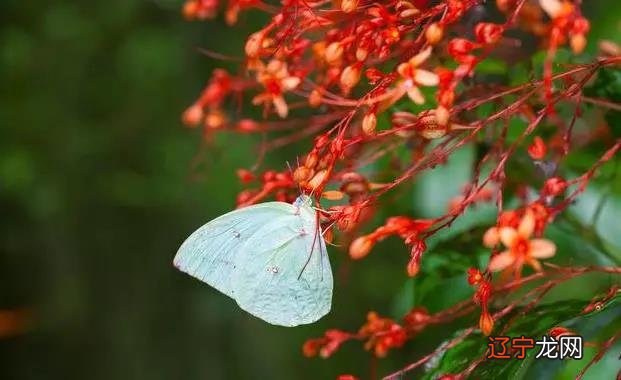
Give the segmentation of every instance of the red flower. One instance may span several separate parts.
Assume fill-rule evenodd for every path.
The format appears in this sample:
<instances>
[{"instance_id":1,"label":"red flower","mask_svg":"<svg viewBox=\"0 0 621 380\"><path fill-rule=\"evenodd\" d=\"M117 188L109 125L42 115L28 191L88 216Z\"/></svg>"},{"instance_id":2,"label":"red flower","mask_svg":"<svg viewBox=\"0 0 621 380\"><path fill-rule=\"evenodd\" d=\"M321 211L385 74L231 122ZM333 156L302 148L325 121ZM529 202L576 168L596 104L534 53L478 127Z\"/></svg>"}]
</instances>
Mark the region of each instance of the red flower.
<instances>
[{"instance_id":1,"label":"red flower","mask_svg":"<svg viewBox=\"0 0 621 380\"><path fill-rule=\"evenodd\" d=\"M534 139L533 143L529 146L528 151L529 155L535 160L541 160L545 157L547 150L546 146L541 137L537 136Z\"/></svg>"},{"instance_id":2,"label":"red flower","mask_svg":"<svg viewBox=\"0 0 621 380\"><path fill-rule=\"evenodd\" d=\"M521 272L521 269L524 264L529 264L536 270L541 271L541 265L537 259L550 258L556 253L556 247L554 243L545 239L532 239L530 238L535 228L535 218L532 210L527 210L520 223L517 228L507 227L503 227L498 230L498 236L500 240L507 249L504 251L492 257L488 267L490 271L499 271L507 268L511 268L517 273Z\"/></svg>"},{"instance_id":3,"label":"red flower","mask_svg":"<svg viewBox=\"0 0 621 380\"><path fill-rule=\"evenodd\" d=\"M260 65L257 69L257 81L264 86L265 91L253 98L253 104L264 104L267 108L271 103L275 108L277 113L281 118L285 118L288 113L288 106L282 94L297 87L302 80L298 77L290 75L285 62L277 60L271 60L267 66Z\"/></svg>"}]
</instances>

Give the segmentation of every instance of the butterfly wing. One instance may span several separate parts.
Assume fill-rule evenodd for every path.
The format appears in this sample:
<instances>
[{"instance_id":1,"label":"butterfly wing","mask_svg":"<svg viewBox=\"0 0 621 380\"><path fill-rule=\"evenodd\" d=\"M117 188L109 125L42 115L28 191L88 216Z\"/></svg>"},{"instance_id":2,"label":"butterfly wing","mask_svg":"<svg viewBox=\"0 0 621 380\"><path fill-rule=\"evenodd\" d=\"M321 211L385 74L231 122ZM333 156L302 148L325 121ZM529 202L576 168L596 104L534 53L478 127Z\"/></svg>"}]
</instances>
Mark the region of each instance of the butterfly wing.
<instances>
[{"instance_id":1,"label":"butterfly wing","mask_svg":"<svg viewBox=\"0 0 621 380\"><path fill-rule=\"evenodd\" d=\"M239 248L244 244L263 226L274 219L291 214L291 205L283 202L268 202L232 211L209 222L198 229L187 238L179 249L174 259L174 265L180 270L206 283L227 295L234 298L231 283L231 274L236 271L236 257L239 253Z\"/></svg>"},{"instance_id":2,"label":"butterfly wing","mask_svg":"<svg viewBox=\"0 0 621 380\"><path fill-rule=\"evenodd\" d=\"M271 324L286 326L295 326L315 322L330 311L333 285L333 279L324 239L316 225L315 211L305 204L299 209L292 205L293 212L279 217L263 227L244 244L237 256L237 270L233 275L234 297L241 308Z\"/></svg>"}]
</instances>

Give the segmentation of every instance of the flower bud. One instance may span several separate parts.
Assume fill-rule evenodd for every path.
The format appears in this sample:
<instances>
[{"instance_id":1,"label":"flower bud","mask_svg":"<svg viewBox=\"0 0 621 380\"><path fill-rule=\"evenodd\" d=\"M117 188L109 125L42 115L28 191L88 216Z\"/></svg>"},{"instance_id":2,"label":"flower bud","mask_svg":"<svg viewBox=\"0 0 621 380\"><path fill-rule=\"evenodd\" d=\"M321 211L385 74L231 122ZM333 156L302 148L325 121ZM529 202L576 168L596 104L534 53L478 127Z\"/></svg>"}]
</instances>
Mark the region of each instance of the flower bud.
<instances>
[{"instance_id":1,"label":"flower bud","mask_svg":"<svg viewBox=\"0 0 621 380\"><path fill-rule=\"evenodd\" d=\"M590 28L590 24L588 20L583 17L578 17L573 23L571 30L572 35L573 34L587 34Z\"/></svg>"},{"instance_id":2,"label":"flower bud","mask_svg":"<svg viewBox=\"0 0 621 380\"><path fill-rule=\"evenodd\" d=\"M364 117L362 121L362 129L365 134L370 136L375 134L376 127L377 123L377 118L375 113L373 112L368 112Z\"/></svg>"},{"instance_id":3,"label":"flower bud","mask_svg":"<svg viewBox=\"0 0 621 380\"><path fill-rule=\"evenodd\" d=\"M479 326L481 330L481 331L484 335L489 336L491 333L493 329L494 325L494 321L492 316L487 311L483 311L481 315L479 322Z\"/></svg>"},{"instance_id":4,"label":"flower bud","mask_svg":"<svg viewBox=\"0 0 621 380\"><path fill-rule=\"evenodd\" d=\"M478 23L475 28L475 35L478 42L484 44L491 44L497 42L502 36L503 30L503 26L498 24L490 23Z\"/></svg>"},{"instance_id":5,"label":"flower bud","mask_svg":"<svg viewBox=\"0 0 621 380\"><path fill-rule=\"evenodd\" d=\"M276 176L277 174L276 172L272 170L268 170L263 173L261 177L261 181L264 183L272 182L272 181L276 180Z\"/></svg>"},{"instance_id":6,"label":"flower bud","mask_svg":"<svg viewBox=\"0 0 621 380\"><path fill-rule=\"evenodd\" d=\"M483 279L482 273L477 269L475 268L469 268L467 272L468 272L468 283L471 285L478 285Z\"/></svg>"},{"instance_id":7,"label":"flower bud","mask_svg":"<svg viewBox=\"0 0 621 380\"><path fill-rule=\"evenodd\" d=\"M538 136L537 135L534 139L533 143L528 147L528 153L533 160L541 160L546 156L547 150L546 146L542 138Z\"/></svg>"},{"instance_id":8,"label":"flower bud","mask_svg":"<svg viewBox=\"0 0 621 380\"><path fill-rule=\"evenodd\" d=\"M570 37L570 45L572 50L574 54L579 54L583 52L587 44L587 42L586 38L584 34L575 34Z\"/></svg>"},{"instance_id":9,"label":"flower bud","mask_svg":"<svg viewBox=\"0 0 621 380\"><path fill-rule=\"evenodd\" d=\"M409 18L414 16L420 14L420 10L419 10L416 8L409 8L411 9L406 9L399 12L399 14L398 14L400 18Z\"/></svg>"},{"instance_id":10,"label":"flower bud","mask_svg":"<svg viewBox=\"0 0 621 380\"><path fill-rule=\"evenodd\" d=\"M450 90L442 90L438 92L438 101L439 105L444 107L445 108L449 108L453 105L455 97L455 95L454 91Z\"/></svg>"},{"instance_id":11,"label":"flower bud","mask_svg":"<svg viewBox=\"0 0 621 380\"><path fill-rule=\"evenodd\" d=\"M206 116L204 122L205 127L212 129L220 128L221 127L226 123L226 119L222 112L216 110L216 111L209 112Z\"/></svg>"},{"instance_id":12,"label":"flower bud","mask_svg":"<svg viewBox=\"0 0 621 380\"><path fill-rule=\"evenodd\" d=\"M560 337L565 336L572 336L579 335L575 332L562 326L555 326L548 330L547 336L548 335L553 338L558 340Z\"/></svg>"},{"instance_id":13,"label":"flower bud","mask_svg":"<svg viewBox=\"0 0 621 380\"><path fill-rule=\"evenodd\" d=\"M379 70L375 68L367 68L365 72L365 76L366 76L370 84L375 84L384 77L384 74Z\"/></svg>"},{"instance_id":14,"label":"flower bud","mask_svg":"<svg viewBox=\"0 0 621 380\"><path fill-rule=\"evenodd\" d=\"M342 72L340 78L340 82L343 87L348 88L352 88L358 83L360 79L361 71L359 65L351 65L346 67Z\"/></svg>"},{"instance_id":15,"label":"flower bud","mask_svg":"<svg viewBox=\"0 0 621 380\"><path fill-rule=\"evenodd\" d=\"M355 54L357 60L361 62L366 60L368 56L368 50L364 48L360 47L358 47Z\"/></svg>"},{"instance_id":16,"label":"flower bud","mask_svg":"<svg viewBox=\"0 0 621 380\"><path fill-rule=\"evenodd\" d=\"M260 130L260 124L255 121L251 119L242 119L237 123L236 128L241 132L256 132Z\"/></svg>"},{"instance_id":17,"label":"flower bud","mask_svg":"<svg viewBox=\"0 0 621 380\"><path fill-rule=\"evenodd\" d=\"M496 0L496 5L498 9L502 12L507 12L514 6L515 0Z\"/></svg>"},{"instance_id":18,"label":"flower bud","mask_svg":"<svg viewBox=\"0 0 621 380\"><path fill-rule=\"evenodd\" d=\"M369 192L369 186L368 182L365 177L359 174L354 172L343 174L342 179L342 184L340 188L341 191L351 196L354 196L359 194Z\"/></svg>"},{"instance_id":19,"label":"flower bud","mask_svg":"<svg viewBox=\"0 0 621 380\"><path fill-rule=\"evenodd\" d=\"M366 256L371 250L375 242L368 236L362 236L355 239L350 245L349 250L349 254L352 259L360 259Z\"/></svg>"},{"instance_id":20,"label":"flower bud","mask_svg":"<svg viewBox=\"0 0 621 380\"><path fill-rule=\"evenodd\" d=\"M326 171L325 169L318 172L309 180L308 185L313 191L323 184L327 174L327 169Z\"/></svg>"},{"instance_id":21,"label":"flower bud","mask_svg":"<svg viewBox=\"0 0 621 380\"><path fill-rule=\"evenodd\" d=\"M264 36L264 31L260 31L254 33L250 35L246 43L245 48L245 52L248 58L258 58L263 44Z\"/></svg>"},{"instance_id":22,"label":"flower bud","mask_svg":"<svg viewBox=\"0 0 621 380\"><path fill-rule=\"evenodd\" d=\"M420 269L420 262L423 254L427 247L424 240L415 239L413 243L411 250L411 258L407 266L407 271L409 276L412 277L418 273Z\"/></svg>"},{"instance_id":23,"label":"flower bud","mask_svg":"<svg viewBox=\"0 0 621 380\"><path fill-rule=\"evenodd\" d=\"M544 184L543 191L544 195L555 196L559 195L564 192L567 187L567 182L563 179L559 177L553 177L549 178Z\"/></svg>"},{"instance_id":24,"label":"flower bud","mask_svg":"<svg viewBox=\"0 0 621 380\"><path fill-rule=\"evenodd\" d=\"M315 168L318 162L318 155L314 150L307 155L305 162L305 166L308 168Z\"/></svg>"},{"instance_id":25,"label":"flower bud","mask_svg":"<svg viewBox=\"0 0 621 380\"><path fill-rule=\"evenodd\" d=\"M474 49L475 45L474 43L466 39L460 38L453 38L449 43L447 48L448 52L451 56L456 57L465 55L469 54L472 49Z\"/></svg>"},{"instance_id":26,"label":"flower bud","mask_svg":"<svg viewBox=\"0 0 621 380\"><path fill-rule=\"evenodd\" d=\"M195 104L185 110L182 116L182 120L185 125L192 127L194 127L200 124L204 114L201 105Z\"/></svg>"},{"instance_id":27,"label":"flower bud","mask_svg":"<svg viewBox=\"0 0 621 380\"><path fill-rule=\"evenodd\" d=\"M359 0L342 0L341 3L341 10L346 13L350 13L356 10L358 6Z\"/></svg>"},{"instance_id":28,"label":"flower bud","mask_svg":"<svg viewBox=\"0 0 621 380\"><path fill-rule=\"evenodd\" d=\"M415 259L417 258L412 257L408 263L407 266L407 272L410 277L414 277L419 271L420 269L420 260Z\"/></svg>"},{"instance_id":29,"label":"flower bud","mask_svg":"<svg viewBox=\"0 0 621 380\"><path fill-rule=\"evenodd\" d=\"M186 19L191 20L195 18L198 13L199 9L199 5L197 1L193 0L192 0L185 2L185 3L183 7L183 14Z\"/></svg>"},{"instance_id":30,"label":"flower bud","mask_svg":"<svg viewBox=\"0 0 621 380\"><path fill-rule=\"evenodd\" d=\"M343 46L338 42L333 42L327 46L324 55L325 53L325 59L328 64L333 65L339 62L343 54L344 50Z\"/></svg>"},{"instance_id":31,"label":"flower bud","mask_svg":"<svg viewBox=\"0 0 621 380\"><path fill-rule=\"evenodd\" d=\"M247 203L255 194L253 191L249 190L244 190L238 194L236 201L237 206Z\"/></svg>"},{"instance_id":32,"label":"flower bud","mask_svg":"<svg viewBox=\"0 0 621 380\"><path fill-rule=\"evenodd\" d=\"M317 166L319 169L323 169L329 166L333 158L333 157L331 153L326 153L321 156L317 165Z\"/></svg>"},{"instance_id":33,"label":"flower bud","mask_svg":"<svg viewBox=\"0 0 621 380\"><path fill-rule=\"evenodd\" d=\"M317 136L314 141L315 141L315 145L316 149L321 149L328 145L329 141L330 143L330 138L328 134L322 134L318 136Z\"/></svg>"},{"instance_id":34,"label":"flower bud","mask_svg":"<svg viewBox=\"0 0 621 380\"><path fill-rule=\"evenodd\" d=\"M238 177L242 183L247 183L252 181L255 179L255 175L250 171L246 169L238 169L236 173Z\"/></svg>"},{"instance_id":35,"label":"flower bud","mask_svg":"<svg viewBox=\"0 0 621 380\"><path fill-rule=\"evenodd\" d=\"M329 190L331 191L327 191L323 192L322 197L329 200L340 200L344 197L344 193L340 192L342 191L333 190Z\"/></svg>"},{"instance_id":36,"label":"flower bud","mask_svg":"<svg viewBox=\"0 0 621 380\"><path fill-rule=\"evenodd\" d=\"M318 89L313 89L310 94L308 100L311 107L315 108L320 106L322 102L322 95L320 90Z\"/></svg>"},{"instance_id":37,"label":"flower bud","mask_svg":"<svg viewBox=\"0 0 621 380\"><path fill-rule=\"evenodd\" d=\"M389 27L385 29L384 30L382 34L384 38L384 42L389 45L396 43L400 40L401 36L399 29L393 26L394 27ZM382 55L382 51L380 51L380 58ZM383 46L383 48L388 48L388 46Z\"/></svg>"},{"instance_id":38,"label":"flower bud","mask_svg":"<svg viewBox=\"0 0 621 380\"><path fill-rule=\"evenodd\" d=\"M610 56L616 56L621 55L621 48L619 45L612 41L608 40L600 40L598 44L598 47L600 51L603 55Z\"/></svg>"},{"instance_id":39,"label":"flower bud","mask_svg":"<svg viewBox=\"0 0 621 380\"><path fill-rule=\"evenodd\" d=\"M425 32L425 36L427 40L427 41L430 45L434 45L438 43L443 37L444 31L442 26L441 26L436 22L430 24L427 28Z\"/></svg>"},{"instance_id":40,"label":"flower bud","mask_svg":"<svg viewBox=\"0 0 621 380\"><path fill-rule=\"evenodd\" d=\"M359 380L359 378L353 375L349 374L342 374L338 376L336 380Z\"/></svg>"},{"instance_id":41,"label":"flower bud","mask_svg":"<svg viewBox=\"0 0 621 380\"><path fill-rule=\"evenodd\" d=\"M461 376L458 374L444 374L437 378L437 380L461 380Z\"/></svg>"},{"instance_id":42,"label":"flower bud","mask_svg":"<svg viewBox=\"0 0 621 380\"><path fill-rule=\"evenodd\" d=\"M430 317L429 313L425 308L421 307L415 307L408 312L403 318L403 319L409 327L424 326L429 321Z\"/></svg>"},{"instance_id":43,"label":"flower bud","mask_svg":"<svg viewBox=\"0 0 621 380\"><path fill-rule=\"evenodd\" d=\"M431 140L440 138L446 135L447 131L447 128L436 124L430 124L425 126L420 130L420 134L423 138Z\"/></svg>"},{"instance_id":44,"label":"flower bud","mask_svg":"<svg viewBox=\"0 0 621 380\"><path fill-rule=\"evenodd\" d=\"M312 170L305 166L300 166L294 171L293 175L293 179L296 183L300 183L304 182L308 180L312 174Z\"/></svg>"},{"instance_id":45,"label":"flower bud","mask_svg":"<svg viewBox=\"0 0 621 380\"><path fill-rule=\"evenodd\" d=\"M313 357L317 355L319 351L320 346L317 339L312 339L305 342L302 349L304 356L309 357Z\"/></svg>"},{"instance_id":46,"label":"flower bud","mask_svg":"<svg viewBox=\"0 0 621 380\"><path fill-rule=\"evenodd\" d=\"M448 109L444 106L440 106L436 108L435 113L435 118L438 125L443 126L447 126L449 122L450 117L450 113Z\"/></svg>"}]
</instances>

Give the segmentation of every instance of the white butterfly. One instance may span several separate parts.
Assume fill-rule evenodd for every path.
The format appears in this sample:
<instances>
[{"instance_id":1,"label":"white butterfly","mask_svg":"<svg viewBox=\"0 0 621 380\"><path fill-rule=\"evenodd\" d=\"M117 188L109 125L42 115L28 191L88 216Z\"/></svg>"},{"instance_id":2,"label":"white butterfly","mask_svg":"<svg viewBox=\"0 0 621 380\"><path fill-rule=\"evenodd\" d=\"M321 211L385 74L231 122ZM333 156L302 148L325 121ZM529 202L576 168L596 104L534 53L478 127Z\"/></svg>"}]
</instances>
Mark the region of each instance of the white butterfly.
<instances>
[{"instance_id":1,"label":"white butterfly","mask_svg":"<svg viewBox=\"0 0 621 380\"><path fill-rule=\"evenodd\" d=\"M333 278L325 244L311 198L302 194L293 204L282 202L267 202L239 209L220 216L199 228L181 245L174 259L174 265L179 269L197 278L236 300L240 307L255 316L275 325L290 326L313 323L330 312L333 286Z\"/></svg>"}]
</instances>

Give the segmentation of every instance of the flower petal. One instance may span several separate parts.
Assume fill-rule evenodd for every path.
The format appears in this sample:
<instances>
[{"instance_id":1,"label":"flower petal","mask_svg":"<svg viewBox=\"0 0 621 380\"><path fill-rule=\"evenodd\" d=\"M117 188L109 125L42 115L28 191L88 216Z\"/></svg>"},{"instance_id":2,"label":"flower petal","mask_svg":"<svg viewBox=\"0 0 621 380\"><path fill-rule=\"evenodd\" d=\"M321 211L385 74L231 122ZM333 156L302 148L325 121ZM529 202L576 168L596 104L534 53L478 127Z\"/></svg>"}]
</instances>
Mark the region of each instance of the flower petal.
<instances>
[{"instance_id":1,"label":"flower petal","mask_svg":"<svg viewBox=\"0 0 621 380\"><path fill-rule=\"evenodd\" d=\"M515 243L517 238L518 238L518 234L516 230L514 228L508 227L502 227L499 231L500 239L503 244L508 248L512 247Z\"/></svg>"},{"instance_id":2,"label":"flower petal","mask_svg":"<svg viewBox=\"0 0 621 380\"><path fill-rule=\"evenodd\" d=\"M397 72L404 78L408 78L409 74L407 74L411 71L411 67L410 64L406 63L402 63L397 66Z\"/></svg>"},{"instance_id":3,"label":"flower petal","mask_svg":"<svg viewBox=\"0 0 621 380\"><path fill-rule=\"evenodd\" d=\"M429 46L427 48L420 52L409 60L409 63L415 67L420 65L421 64L429 58L432 52L432 48L433 47Z\"/></svg>"},{"instance_id":4,"label":"flower petal","mask_svg":"<svg viewBox=\"0 0 621 380\"><path fill-rule=\"evenodd\" d=\"M287 70L286 69L286 64L283 62L279 60L273 59L268 64L266 70L274 75L283 69Z\"/></svg>"},{"instance_id":5,"label":"flower petal","mask_svg":"<svg viewBox=\"0 0 621 380\"><path fill-rule=\"evenodd\" d=\"M412 87L407 90L408 97L415 103L420 105L425 103L425 99L423 95L420 90L416 87Z\"/></svg>"},{"instance_id":6,"label":"flower petal","mask_svg":"<svg viewBox=\"0 0 621 380\"><path fill-rule=\"evenodd\" d=\"M511 265L515 262L515 256L509 251L504 251L492 257L488 265L488 269L493 272L499 271L504 269Z\"/></svg>"},{"instance_id":7,"label":"flower petal","mask_svg":"<svg viewBox=\"0 0 621 380\"><path fill-rule=\"evenodd\" d=\"M414 74L414 81L419 84L425 86L435 86L439 84L439 79L438 75L432 72L425 70L417 69Z\"/></svg>"},{"instance_id":8,"label":"flower petal","mask_svg":"<svg viewBox=\"0 0 621 380\"><path fill-rule=\"evenodd\" d=\"M282 88L286 91L291 90L295 88L300 84L301 80L301 79L297 77L292 76L290 77L284 78L281 82Z\"/></svg>"},{"instance_id":9,"label":"flower petal","mask_svg":"<svg viewBox=\"0 0 621 380\"><path fill-rule=\"evenodd\" d=\"M254 105L258 105L269 101L271 97L270 95L265 93L263 93L256 95L252 100L252 104Z\"/></svg>"},{"instance_id":10,"label":"flower petal","mask_svg":"<svg viewBox=\"0 0 621 380\"><path fill-rule=\"evenodd\" d=\"M558 16L560 14L563 7L562 3L558 0L539 0L539 3L542 9L547 13L550 18L554 18Z\"/></svg>"},{"instance_id":11,"label":"flower petal","mask_svg":"<svg viewBox=\"0 0 621 380\"><path fill-rule=\"evenodd\" d=\"M554 256L556 252L556 248L555 244L551 241L546 239L534 239L530 241L530 256L534 258L544 259L549 258Z\"/></svg>"},{"instance_id":12,"label":"flower petal","mask_svg":"<svg viewBox=\"0 0 621 380\"><path fill-rule=\"evenodd\" d=\"M484 233L483 238L483 245L488 248L491 248L495 246L500 242L499 229L496 227L491 227Z\"/></svg>"},{"instance_id":13,"label":"flower petal","mask_svg":"<svg viewBox=\"0 0 621 380\"><path fill-rule=\"evenodd\" d=\"M532 234L534 230L535 226L535 218L533 213L531 210L527 210L524 215L518 227L518 233L522 238L528 239Z\"/></svg>"},{"instance_id":14,"label":"flower petal","mask_svg":"<svg viewBox=\"0 0 621 380\"><path fill-rule=\"evenodd\" d=\"M281 96L275 96L273 99L273 103L275 107L277 114L282 118L286 118L288 113L288 107L283 97Z\"/></svg>"}]
</instances>

